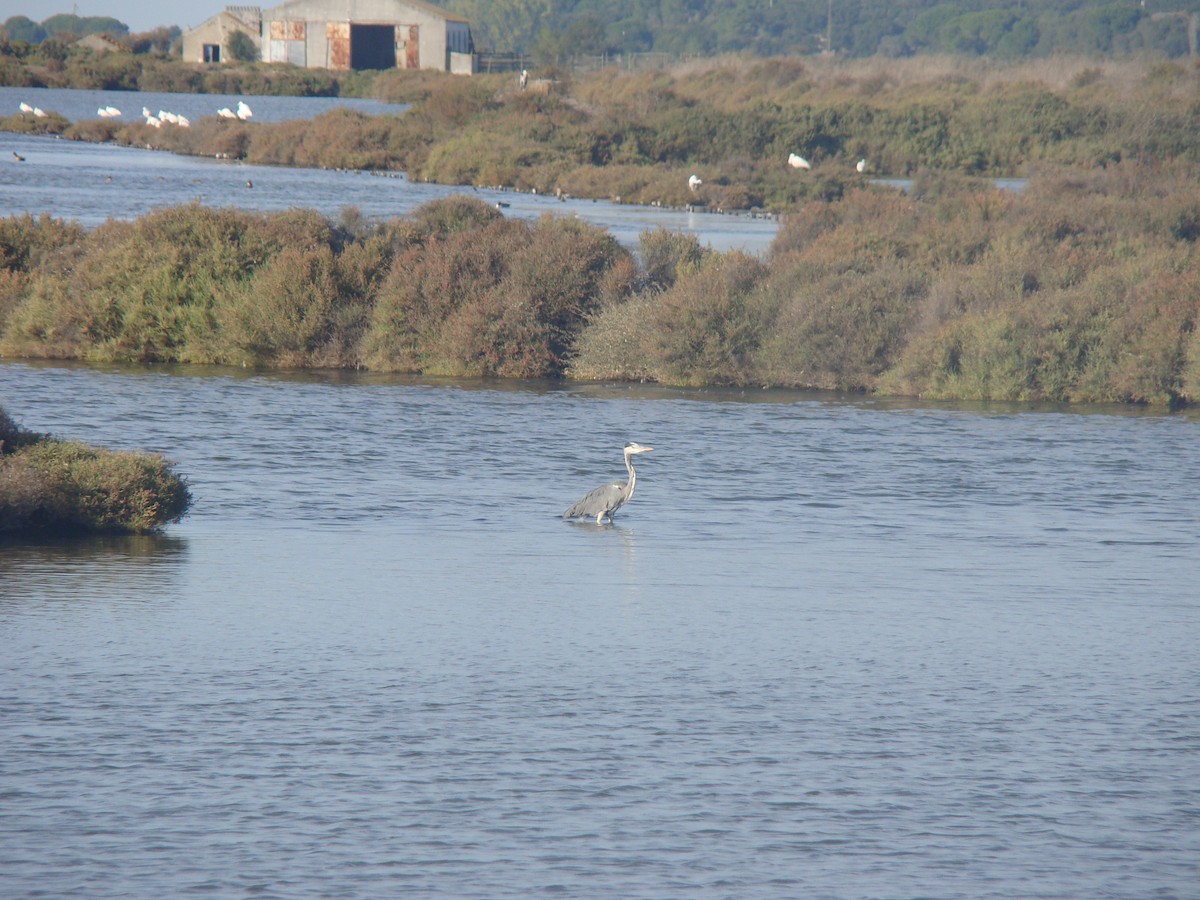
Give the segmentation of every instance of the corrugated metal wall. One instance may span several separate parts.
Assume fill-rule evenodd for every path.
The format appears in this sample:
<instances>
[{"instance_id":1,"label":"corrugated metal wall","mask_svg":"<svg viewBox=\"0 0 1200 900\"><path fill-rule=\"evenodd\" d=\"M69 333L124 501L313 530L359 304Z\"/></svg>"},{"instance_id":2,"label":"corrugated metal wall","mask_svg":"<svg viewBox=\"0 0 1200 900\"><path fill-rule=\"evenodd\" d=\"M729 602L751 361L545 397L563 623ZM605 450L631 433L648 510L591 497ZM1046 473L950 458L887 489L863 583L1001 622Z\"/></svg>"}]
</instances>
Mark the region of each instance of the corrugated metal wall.
<instances>
[{"instance_id":1,"label":"corrugated metal wall","mask_svg":"<svg viewBox=\"0 0 1200 900\"><path fill-rule=\"evenodd\" d=\"M303 21L271 21L270 25L269 46L269 61L290 63L300 67L306 66L307 57L306 44L307 23Z\"/></svg>"}]
</instances>

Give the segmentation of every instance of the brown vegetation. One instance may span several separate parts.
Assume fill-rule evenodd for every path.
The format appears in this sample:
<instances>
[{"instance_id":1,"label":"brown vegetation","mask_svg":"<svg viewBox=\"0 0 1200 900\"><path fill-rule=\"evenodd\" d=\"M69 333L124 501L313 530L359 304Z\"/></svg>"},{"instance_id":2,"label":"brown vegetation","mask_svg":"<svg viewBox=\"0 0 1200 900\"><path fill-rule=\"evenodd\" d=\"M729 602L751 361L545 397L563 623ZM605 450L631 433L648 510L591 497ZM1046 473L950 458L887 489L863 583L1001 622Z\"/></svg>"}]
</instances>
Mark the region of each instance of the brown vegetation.
<instances>
[{"instance_id":1,"label":"brown vegetation","mask_svg":"<svg viewBox=\"0 0 1200 900\"><path fill-rule=\"evenodd\" d=\"M0 407L0 535L36 533L113 532L145 533L180 519L187 512L192 500L188 487L169 462L155 454L106 451L76 442L62 441L20 429L4 409Z\"/></svg>"},{"instance_id":2,"label":"brown vegetation","mask_svg":"<svg viewBox=\"0 0 1200 900\"><path fill-rule=\"evenodd\" d=\"M84 232L50 219L0 222L0 252L8 263L0 287L0 352L12 356L354 368L435 374L654 380L668 383L809 387L950 398L1130 402L1181 406L1200 397L1200 278L1196 247L1200 231L1200 171L1192 164L1161 166L1126 162L1086 172L1045 172L1021 194L980 187L968 180L923 175L910 192L857 188L836 202L812 202L788 217L766 260L705 250L695 239L659 230L643 234L637 260L599 229L571 220L511 221L480 201L457 197L431 204L406 218L373 225L349 209L336 224L306 210L267 215L185 206Z\"/></svg>"},{"instance_id":3,"label":"brown vegetation","mask_svg":"<svg viewBox=\"0 0 1200 900\"><path fill-rule=\"evenodd\" d=\"M1200 146L1193 138L1200 70L1182 64L1061 59L1002 64L980 59L922 57L908 60L720 59L664 70L625 74L612 69L556 80L554 92L521 91L507 74L464 78L437 73L386 72L373 82L376 96L415 104L404 116L366 116L345 111L328 113L309 123L248 123L205 119L189 129L152 129L140 124L31 122L16 115L0 121L0 127L16 130L34 127L88 140L108 140L193 154L240 158L256 163L323 167L407 170L412 178L451 184L506 185L525 190L680 206L694 202L726 210L764 207L783 212L813 199L835 200L873 175L910 177L927 170L973 176L1025 176L1045 165L1093 168L1119 161L1200 161ZM786 165L792 151L811 159L814 170L800 173ZM704 179L698 195L686 187L690 173ZM858 159L870 162L867 176L854 170Z\"/></svg>"},{"instance_id":4,"label":"brown vegetation","mask_svg":"<svg viewBox=\"0 0 1200 900\"><path fill-rule=\"evenodd\" d=\"M1200 278L1196 245L1200 207L1196 167L1122 164L1083 174L1042 175L1021 195L923 179L914 195L855 190L839 202L806 206L787 219L764 270L734 256L681 264L679 277L652 300L645 295L603 312L580 338L580 352L568 375L587 378L631 378L690 383L816 387L945 398L1133 402L1179 406L1200 397Z\"/></svg>"},{"instance_id":5,"label":"brown vegetation","mask_svg":"<svg viewBox=\"0 0 1200 900\"><path fill-rule=\"evenodd\" d=\"M372 226L349 210L337 224L304 210L262 215L190 205L158 211L134 222L110 222L90 232L78 232L52 252L12 269L13 284L0 293L0 352L9 355L151 362L168 361L274 366L371 367L379 370L526 377L560 376L583 322L603 304L625 298L632 288L635 268L628 254L605 232L573 220L509 221L481 201L458 197L428 205L409 218ZM5 257L33 259L28 248L52 244L66 228L56 221L23 219L0 230L13 236Z\"/></svg>"}]
</instances>

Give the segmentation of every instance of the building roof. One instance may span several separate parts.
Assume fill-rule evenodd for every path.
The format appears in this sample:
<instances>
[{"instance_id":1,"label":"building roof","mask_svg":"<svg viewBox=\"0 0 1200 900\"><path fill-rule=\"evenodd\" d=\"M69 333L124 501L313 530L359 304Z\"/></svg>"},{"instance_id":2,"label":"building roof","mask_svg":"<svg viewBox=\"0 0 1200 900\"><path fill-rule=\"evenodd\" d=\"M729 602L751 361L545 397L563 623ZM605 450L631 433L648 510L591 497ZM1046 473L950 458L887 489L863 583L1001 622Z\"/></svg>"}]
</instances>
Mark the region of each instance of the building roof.
<instances>
[{"instance_id":1,"label":"building roof","mask_svg":"<svg viewBox=\"0 0 1200 900\"><path fill-rule=\"evenodd\" d=\"M430 16L440 18L447 21L469 23L468 19L458 16L443 8L422 0L393 0L395 7L406 7L419 10ZM268 9L263 14L263 20L270 20L280 13L286 14L289 8L299 5L311 5L315 0L284 0L286 1ZM353 18L353 12L354 0L346 0L345 7L345 13L340 18Z\"/></svg>"}]
</instances>

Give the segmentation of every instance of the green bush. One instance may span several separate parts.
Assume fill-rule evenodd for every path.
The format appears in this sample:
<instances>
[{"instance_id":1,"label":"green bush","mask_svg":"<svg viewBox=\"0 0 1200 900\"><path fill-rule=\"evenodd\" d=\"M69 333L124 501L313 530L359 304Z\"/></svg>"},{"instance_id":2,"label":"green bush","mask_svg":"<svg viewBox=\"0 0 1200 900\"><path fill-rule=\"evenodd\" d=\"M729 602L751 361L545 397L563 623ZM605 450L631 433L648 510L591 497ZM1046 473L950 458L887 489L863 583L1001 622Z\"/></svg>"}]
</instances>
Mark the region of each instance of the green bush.
<instances>
[{"instance_id":1,"label":"green bush","mask_svg":"<svg viewBox=\"0 0 1200 900\"><path fill-rule=\"evenodd\" d=\"M685 274L660 298L651 321L657 337L658 367L664 374L663 380L689 384L745 384L754 381L753 359L765 334L773 311L755 293L769 272L762 262L746 254L735 252L728 254L712 254L704 259L696 270Z\"/></svg>"},{"instance_id":2,"label":"green bush","mask_svg":"<svg viewBox=\"0 0 1200 900\"><path fill-rule=\"evenodd\" d=\"M230 57L233 61L248 63L257 61L260 57L259 50L250 37L244 31L236 30L228 35L227 46Z\"/></svg>"},{"instance_id":3,"label":"green bush","mask_svg":"<svg viewBox=\"0 0 1200 900\"><path fill-rule=\"evenodd\" d=\"M149 532L183 517L193 501L185 481L173 471L172 464L155 454L106 451L76 442L59 441L43 435L30 435L20 432L4 410L0 409L0 533L15 534L34 532Z\"/></svg>"},{"instance_id":4,"label":"green bush","mask_svg":"<svg viewBox=\"0 0 1200 900\"><path fill-rule=\"evenodd\" d=\"M696 239L659 230L641 235L640 262L600 230L570 219L510 220L477 199L459 196L428 205L402 219L376 224L348 209L336 223L308 210L266 215L185 206L83 232L59 223L25 217L0 222L0 352L10 355L291 366L331 366L456 375L651 379L690 384L767 384L1005 400L1124 401L1168 406L1196 402L1200 363L1196 335L1200 309L1197 166L1122 163L1095 170L1045 170L1020 194L990 190L967 178L924 178L915 193L856 188L835 202L807 204L786 220L766 260L705 250Z\"/></svg>"}]
</instances>

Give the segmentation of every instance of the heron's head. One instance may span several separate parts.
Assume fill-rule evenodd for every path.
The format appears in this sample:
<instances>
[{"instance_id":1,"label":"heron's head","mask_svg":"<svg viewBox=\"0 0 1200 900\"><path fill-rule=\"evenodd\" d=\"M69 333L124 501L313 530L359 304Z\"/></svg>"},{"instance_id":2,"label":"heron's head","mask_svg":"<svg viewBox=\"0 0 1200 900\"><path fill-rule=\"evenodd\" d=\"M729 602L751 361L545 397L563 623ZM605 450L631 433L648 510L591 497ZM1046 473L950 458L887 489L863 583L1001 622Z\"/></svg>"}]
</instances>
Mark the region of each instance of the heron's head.
<instances>
[{"instance_id":1,"label":"heron's head","mask_svg":"<svg viewBox=\"0 0 1200 900\"><path fill-rule=\"evenodd\" d=\"M636 442L630 442L625 445L624 452L628 455L632 455L652 451L654 447L639 444Z\"/></svg>"}]
</instances>

